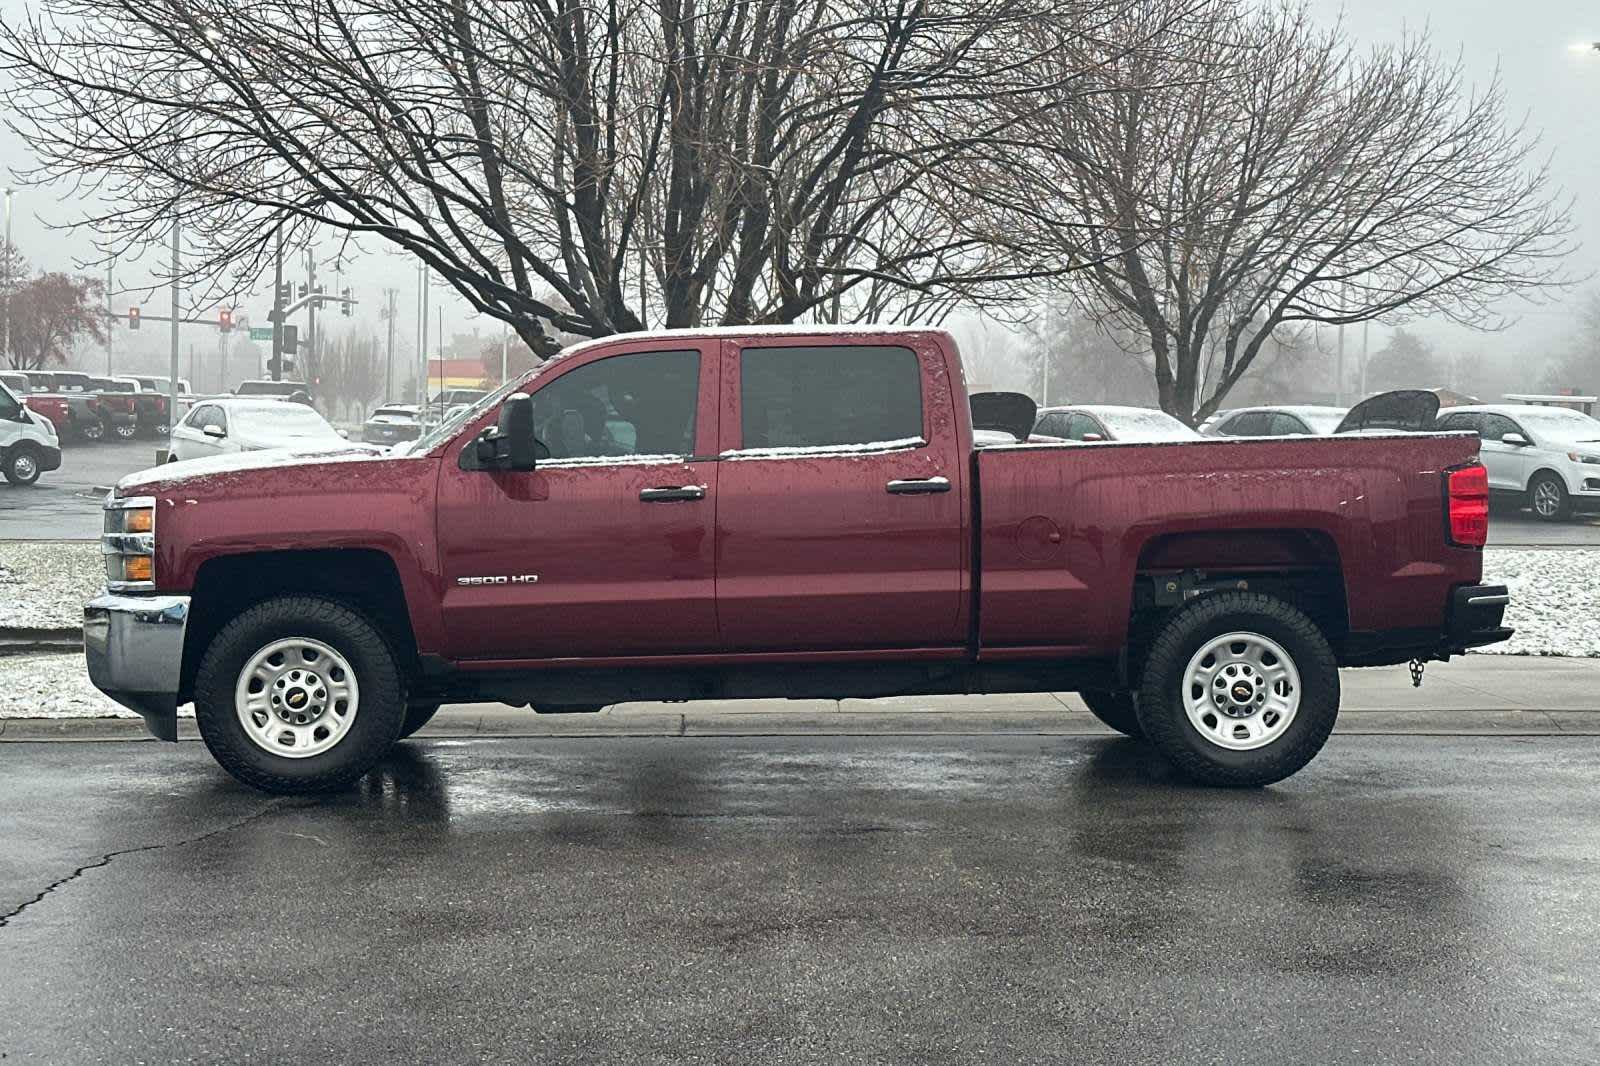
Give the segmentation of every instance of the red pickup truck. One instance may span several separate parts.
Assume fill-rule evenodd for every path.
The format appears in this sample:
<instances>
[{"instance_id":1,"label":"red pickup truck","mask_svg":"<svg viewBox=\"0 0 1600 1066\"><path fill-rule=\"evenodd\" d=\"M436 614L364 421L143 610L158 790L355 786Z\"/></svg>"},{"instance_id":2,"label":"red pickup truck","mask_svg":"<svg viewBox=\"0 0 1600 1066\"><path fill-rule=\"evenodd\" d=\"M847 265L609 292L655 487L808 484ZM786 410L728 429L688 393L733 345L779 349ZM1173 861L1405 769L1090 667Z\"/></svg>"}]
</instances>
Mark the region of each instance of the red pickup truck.
<instances>
[{"instance_id":1,"label":"red pickup truck","mask_svg":"<svg viewBox=\"0 0 1600 1066\"><path fill-rule=\"evenodd\" d=\"M941 330L809 328L666 331L582 343L389 455L256 453L182 463L125 477L105 503L108 591L86 607L86 652L93 682L174 740L176 706L193 700L200 732L217 760L245 783L282 793L330 789L356 780L445 703L490 700L551 712L591 711L621 701L1077 690L1111 727L1148 740L1200 782L1256 786L1291 775L1316 754L1332 730L1340 699L1338 667L1438 659L1504 638L1505 587L1481 585L1488 491L1472 434L1391 434L1332 439L1226 439L1164 444L1036 443L977 447L955 342Z\"/></svg>"}]
</instances>

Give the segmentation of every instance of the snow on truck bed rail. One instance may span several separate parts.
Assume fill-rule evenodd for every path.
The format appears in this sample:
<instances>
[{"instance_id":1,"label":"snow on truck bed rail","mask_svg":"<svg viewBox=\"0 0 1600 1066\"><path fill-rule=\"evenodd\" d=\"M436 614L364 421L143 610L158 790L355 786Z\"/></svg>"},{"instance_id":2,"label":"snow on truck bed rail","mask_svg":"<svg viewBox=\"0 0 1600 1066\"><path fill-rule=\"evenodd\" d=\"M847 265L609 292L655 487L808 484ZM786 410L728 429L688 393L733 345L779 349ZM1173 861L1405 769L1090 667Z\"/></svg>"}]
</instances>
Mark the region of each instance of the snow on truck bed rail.
<instances>
[{"instance_id":1,"label":"snow on truck bed rail","mask_svg":"<svg viewBox=\"0 0 1600 1066\"><path fill-rule=\"evenodd\" d=\"M927 443L922 437L911 437L892 440L860 443L810 446L790 446L732 449L720 453L720 458L732 460L765 459L804 457L808 458L847 455L857 455L922 447Z\"/></svg>"}]
</instances>

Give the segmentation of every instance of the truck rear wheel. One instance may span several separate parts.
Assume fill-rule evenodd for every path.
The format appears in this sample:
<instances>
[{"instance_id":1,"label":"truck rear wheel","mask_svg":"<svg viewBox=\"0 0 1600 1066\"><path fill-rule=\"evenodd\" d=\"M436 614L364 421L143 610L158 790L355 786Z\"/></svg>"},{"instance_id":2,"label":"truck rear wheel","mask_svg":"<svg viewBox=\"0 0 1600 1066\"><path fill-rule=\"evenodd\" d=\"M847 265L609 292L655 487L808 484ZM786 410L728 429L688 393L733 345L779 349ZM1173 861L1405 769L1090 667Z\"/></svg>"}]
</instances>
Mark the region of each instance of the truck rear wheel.
<instances>
[{"instance_id":1,"label":"truck rear wheel","mask_svg":"<svg viewBox=\"0 0 1600 1066\"><path fill-rule=\"evenodd\" d=\"M1200 783L1228 786L1261 786L1286 778L1306 765L1320 750L1331 733L1339 709L1340 685L1335 657L1324 634L1303 612L1280 600L1256 593L1228 592L1207 595L1176 611L1156 635L1144 665L1137 702L1138 719L1146 735L1181 772Z\"/></svg>"},{"instance_id":2,"label":"truck rear wheel","mask_svg":"<svg viewBox=\"0 0 1600 1066\"><path fill-rule=\"evenodd\" d=\"M362 614L339 602L312 596L283 596L250 607L222 628L204 652L195 683L196 718L201 736L216 760L238 780L268 792L296 794L328 791L349 785L372 769L400 736L406 717L405 686L393 654L380 632Z\"/></svg>"},{"instance_id":3,"label":"truck rear wheel","mask_svg":"<svg viewBox=\"0 0 1600 1066\"><path fill-rule=\"evenodd\" d=\"M1144 734L1138 720L1133 692L1127 690L1086 690L1078 693L1090 712L1100 721L1111 729L1136 739L1144 739Z\"/></svg>"}]
</instances>

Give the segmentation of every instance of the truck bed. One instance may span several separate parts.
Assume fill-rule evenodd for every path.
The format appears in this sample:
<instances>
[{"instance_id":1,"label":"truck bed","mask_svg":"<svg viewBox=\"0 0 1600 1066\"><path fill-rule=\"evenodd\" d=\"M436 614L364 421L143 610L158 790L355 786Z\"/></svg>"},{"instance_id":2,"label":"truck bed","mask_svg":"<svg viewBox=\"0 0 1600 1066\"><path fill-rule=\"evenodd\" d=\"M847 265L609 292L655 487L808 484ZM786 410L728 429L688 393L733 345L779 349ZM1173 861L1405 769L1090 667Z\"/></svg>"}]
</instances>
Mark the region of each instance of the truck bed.
<instances>
[{"instance_id":1,"label":"truck bed","mask_svg":"<svg viewBox=\"0 0 1600 1066\"><path fill-rule=\"evenodd\" d=\"M1336 571L1341 589L1360 585L1361 595L1348 598L1347 632L1380 639L1384 632L1440 626L1453 587L1481 579L1482 552L1449 544L1444 513L1443 471L1473 461L1479 444L1473 434L1388 434L1325 438L1234 439L1158 444L1075 443L1004 446L979 449L973 457L978 508L978 635L986 657L1036 653L1045 645L1074 656L1115 656L1127 638L1136 573L1171 573L1195 567L1245 574L1260 571Z\"/></svg>"}]
</instances>

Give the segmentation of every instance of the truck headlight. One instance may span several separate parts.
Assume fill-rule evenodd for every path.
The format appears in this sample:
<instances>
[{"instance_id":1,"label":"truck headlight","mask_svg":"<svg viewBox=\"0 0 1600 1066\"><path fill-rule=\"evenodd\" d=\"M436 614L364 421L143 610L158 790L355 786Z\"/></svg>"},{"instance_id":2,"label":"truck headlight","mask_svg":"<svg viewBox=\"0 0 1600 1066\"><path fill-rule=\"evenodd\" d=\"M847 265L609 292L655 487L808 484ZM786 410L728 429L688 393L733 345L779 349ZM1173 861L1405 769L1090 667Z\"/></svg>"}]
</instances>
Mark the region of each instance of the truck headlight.
<instances>
[{"instance_id":1,"label":"truck headlight","mask_svg":"<svg viewBox=\"0 0 1600 1066\"><path fill-rule=\"evenodd\" d=\"M126 498L109 498L105 504L102 543L108 586L113 592L154 588L154 524L155 500L151 497L130 497Z\"/></svg>"}]
</instances>

